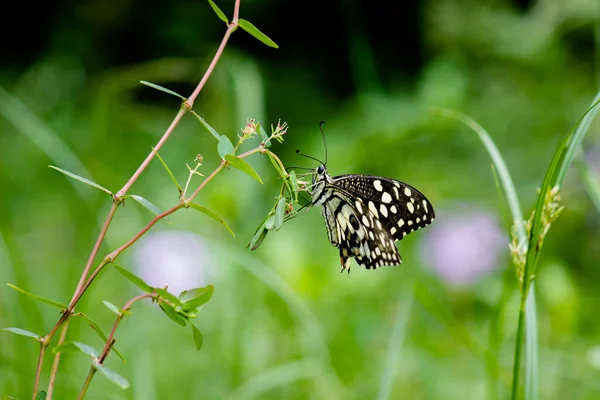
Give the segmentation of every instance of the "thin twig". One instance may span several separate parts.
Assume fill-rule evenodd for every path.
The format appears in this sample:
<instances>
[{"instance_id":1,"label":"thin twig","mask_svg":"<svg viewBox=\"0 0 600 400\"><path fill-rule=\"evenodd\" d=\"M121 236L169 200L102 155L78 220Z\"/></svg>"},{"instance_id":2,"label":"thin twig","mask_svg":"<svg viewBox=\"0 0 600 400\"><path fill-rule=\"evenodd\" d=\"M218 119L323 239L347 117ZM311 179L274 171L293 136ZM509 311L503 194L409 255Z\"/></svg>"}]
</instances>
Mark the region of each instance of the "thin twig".
<instances>
[{"instance_id":1,"label":"thin twig","mask_svg":"<svg viewBox=\"0 0 600 400\"><path fill-rule=\"evenodd\" d=\"M34 385L33 400L35 400L39 389L39 385L41 373L42 361L44 357L45 351L47 347L46 343L42 340L40 343L40 350L36 372L35 382Z\"/></svg>"},{"instance_id":2,"label":"thin twig","mask_svg":"<svg viewBox=\"0 0 600 400\"><path fill-rule=\"evenodd\" d=\"M46 398L51 399L53 394L60 358L61 352L55 354L51 371L50 376ZM58 345L62 344L65 340L68 328L68 320L66 320L62 327L58 342Z\"/></svg>"}]
</instances>

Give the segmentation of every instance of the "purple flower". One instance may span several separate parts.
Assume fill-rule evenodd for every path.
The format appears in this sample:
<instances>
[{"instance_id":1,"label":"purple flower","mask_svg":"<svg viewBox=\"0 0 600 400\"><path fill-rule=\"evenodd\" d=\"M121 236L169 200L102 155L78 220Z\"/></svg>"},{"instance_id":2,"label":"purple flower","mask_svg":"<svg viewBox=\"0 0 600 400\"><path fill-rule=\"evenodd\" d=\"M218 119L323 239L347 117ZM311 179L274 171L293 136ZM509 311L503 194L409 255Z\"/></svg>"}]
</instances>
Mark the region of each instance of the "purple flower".
<instances>
[{"instance_id":1,"label":"purple flower","mask_svg":"<svg viewBox=\"0 0 600 400\"><path fill-rule=\"evenodd\" d=\"M484 211L463 208L457 211L448 213L439 212L436 220L428 231L420 250L427 267L436 273L441 279L454 286L468 285L497 267L501 262L501 258L508 255L508 243L509 239L506 232L500 228L495 218L491 214Z\"/></svg>"},{"instance_id":2,"label":"purple flower","mask_svg":"<svg viewBox=\"0 0 600 400\"><path fill-rule=\"evenodd\" d=\"M200 235L184 231L163 231L146 234L135 247L133 261L138 274L145 282L154 287L163 287L168 284L169 292L177 295L184 290L207 285L211 278L210 270L213 264L213 258L208 246Z\"/></svg>"}]
</instances>

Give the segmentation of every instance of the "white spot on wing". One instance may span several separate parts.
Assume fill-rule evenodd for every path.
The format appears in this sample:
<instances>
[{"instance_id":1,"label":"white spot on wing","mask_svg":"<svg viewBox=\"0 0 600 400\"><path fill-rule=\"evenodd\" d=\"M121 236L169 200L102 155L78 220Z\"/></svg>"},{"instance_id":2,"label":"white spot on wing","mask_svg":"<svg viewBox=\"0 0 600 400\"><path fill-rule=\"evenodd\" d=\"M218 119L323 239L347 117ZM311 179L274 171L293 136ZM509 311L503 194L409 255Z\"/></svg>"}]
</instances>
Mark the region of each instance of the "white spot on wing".
<instances>
[{"instance_id":1,"label":"white spot on wing","mask_svg":"<svg viewBox=\"0 0 600 400\"><path fill-rule=\"evenodd\" d=\"M401 227L405 224L405 221L402 219L401 218L398 222L398 226Z\"/></svg>"},{"instance_id":2,"label":"white spot on wing","mask_svg":"<svg viewBox=\"0 0 600 400\"><path fill-rule=\"evenodd\" d=\"M422 202L426 213L428 213L428 208L426 200L423 200Z\"/></svg>"},{"instance_id":3,"label":"white spot on wing","mask_svg":"<svg viewBox=\"0 0 600 400\"><path fill-rule=\"evenodd\" d=\"M395 185L393 188L396 198L397 199L399 199L399 194L398 189Z\"/></svg>"},{"instance_id":4,"label":"white spot on wing","mask_svg":"<svg viewBox=\"0 0 600 400\"><path fill-rule=\"evenodd\" d=\"M413 225L413 221L412 220L408 220L407 223L410 227L411 226Z\"/></svg>"},{"instance_id":5,"label":"white spot on wing","mask_svg":"<svg viewBox=\"0 0 600 400\"><path fill-rule=\"evenodd\" d=\"M407 207L410 213L414 213L414 207L412 203L410 202L408 202L407 205Z\"/></svg>"},{"instance_id":6,"label":"white spot on wing","mask_svg":"<svg viewBox=\"0 0 600 400\"><path fill-rule=\"evenodd\" d=\"M374 186L376 190L381 192L383 189L382 185L380 180L375 180L373 183Z\"/></svg>"},{"instance_id":7,"label":"white spot on wing","mask_svg":"<svg viewBox=\"0 0 600 400\"><path fill-rule=\"evenodd\" d=\"M363 213L362 204L361 204L362 202L358 200L355 201L357 202L355 202L357 210L361 213Z\"/></svg>"},{"instance_id":8,"label":"white spot on wing","mask_svg":"<svg viewBox=\"0 0 600 400\"><path fill-rule=\"evenodd\" d=\"M381 198L384 203L390 203L392 200L392 198L390 194L386 192L385 191L382 195L382 198Z\"/></svg>"},{"instance_id":9,"label":"white spot on wing","mask_svg":"<svg viewBox=\"0 0 600 400\"><path fill-rule=\"evenodd\" d=\"M383 216L386 217L388 216L388 212L386 206L383 204L381 204L380 207L380 211Z\"/></svg>"},{"instance_id":10,"label":"white spot on wing","mask_svg":"<svg viewBox=\"0 0 600 400\"><path fill-rule=\"evenodd\" d=\"M371 201L370 200L368 204L369 210L371 210L378 218L378 213L374 203Z\"/></svg>"},{"instance_id":11,"label":"white spot on wing","mask_svg":"<svg viewBox=\"0 0 600 400\"><path fill-rule=\"evenodd\" d=\"M369 221L366 215L363 215L362 220L363 224L367 227L370 227L369 222Z\"/></svg>"},{"instance_id":12,"label":"white spot on wing","mask_svg":"<svg viewBox=\"0 0 600 400\"><path fill-rule=\"evenodd\" d=\"M404 194L409 197L413 194L412 193L410 189L409 188L405 188L404 190Z\"/></svg>"},{"instance_id":13,"label":"white spot on wing","mask_svg":"<svg viewBox=\"0 0 600 400\"><path fill-rule=\"evenodd\" d=\"M391 212L395 214L397 213L397 209L395 205L392 205L390 208L390 210L393 211Z\"/></svg>"},{"instance_id":14,"label":"white spot on wing","mask_svg":"<svg viewBox=\"0 0 600 400\"><path fill-rule=\"evenodd\" d=\"M393 236L397 231L398 230L394 227L393 226L390 230L390 232Z\"/></svg>"}]
</instances>

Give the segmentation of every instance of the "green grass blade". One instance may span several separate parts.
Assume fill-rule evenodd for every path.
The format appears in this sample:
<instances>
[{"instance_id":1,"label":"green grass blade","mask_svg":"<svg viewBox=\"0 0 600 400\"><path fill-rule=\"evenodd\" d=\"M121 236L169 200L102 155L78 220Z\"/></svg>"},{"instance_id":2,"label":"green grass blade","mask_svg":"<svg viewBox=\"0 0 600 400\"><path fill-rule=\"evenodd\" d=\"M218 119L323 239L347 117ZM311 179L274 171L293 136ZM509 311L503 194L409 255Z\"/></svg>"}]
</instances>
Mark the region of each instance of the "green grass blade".
<instances>
[{"instance_id":1,"label":"green grass blade","mask_svg":"<svg viewBox=\"0 0 600 400\"><path fill-rule=\"evenodd\" d=\"M126 269L119 266L113 263L114 267L126 278L135 285L139 288L146 293L151 293L155 290L139 277Z\"/></svg>"},{"instance_id":2,"label":"green grass blade","mask_svg":"<svg viewBox=\"0 0 600 400\"><path fill-rule=\"evenodd\" d=\"M21 134L28 139L50 158L54 164L60 164L71 170L80 171L83 175L92 176L77 156L60 137L60 136L41 120L25 105L10 93L0 88L0 114L16 127ZM74 188L82 198L87 199L91 198L90 192L81 186L72 182Z\"/></svg>"},{"instance_id":3,"label":"green grass blade","mask_svg":"<svg viewBox=\"0 0 600 400\"><path fill-rule=\"evenodd\" d=\"M55 166L49 165L49 167L70 177L81 182L98 189L105 192L111 196L112 197L113 196L112 192L108 189L92 181L75 174Z\"/></svg>"},{"instance_id":4,"label":"green grass blade","mask_svg":"<svg viewBox=\"0 0 600 400\"><path fill-rule=\"evenodd\" d=\"M537 315L535 297L535 290L532 283L532 289L527 298L526 310L525 343L526 354L525 373L525 399L530 400L535 400L539 398L539 373L538 350L538 338Z\"/></svg>"},{"instance_id":5,"label":"green grass blade","mask_svg":"<svg viewBox=\"0 0 600 400\"><path fill-rule=\"evenodd\" d=\"M586 161L582 161L577 164L585 187L591 200L595 207L598 213L600 214L600 177L596 177L590 169Z\"/></svg>"},{"instance_id":6,"label":"green grass blade","mask_svg":"<svg viewBox=\"0 0 600 400\"><path fill-rule=\"evenodd\" d=\"M162 212L158 207L148 200L138 195L126 195L125 198L129 197L130 198L131 198L148 210L152 213L157 216L163 213ZM167 217L163 217L162 220L167 223L171 224L171 220Z\"/></svg>"},{"instance_id":7,"label":"green grass blade","mask_svg":"<svg viewBox=\"0 0 600 400\"><path fill-rule=\"evenodd\" d=\"M403 290L404 295L398 306L394 324L389 336L387 349L386 353L387 355L385 364L381 378L377 395L377 400L386 400L391 398L393 381L401 359L401 354L407 330L414 297L413 289L411 288L408 290Z\"/></svg>"}]
</instances>

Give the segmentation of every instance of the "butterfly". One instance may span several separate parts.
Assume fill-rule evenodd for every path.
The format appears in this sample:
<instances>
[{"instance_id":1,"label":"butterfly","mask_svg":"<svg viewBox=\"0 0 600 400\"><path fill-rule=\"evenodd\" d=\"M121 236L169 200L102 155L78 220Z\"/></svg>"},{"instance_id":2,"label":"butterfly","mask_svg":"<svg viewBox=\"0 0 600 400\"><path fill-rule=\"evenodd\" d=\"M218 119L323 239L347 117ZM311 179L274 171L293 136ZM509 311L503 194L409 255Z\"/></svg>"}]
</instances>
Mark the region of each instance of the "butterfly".
<instances>
[{"instance_id":1,"label":"butterfly","mask_svg":"<svg viewBox=\"0 0 600 400\"><path fill-rule=\"evenodd\" d=\"M402 259L395 243L410 233L431 223L435 217L434 209L428 199L415 188L405 183L389 178L378 176L349 174L332 177L328 173L325 164L321 164L314 172L309 192L312 198L312 205L321 206L329 240L340 252L341 273L345 270L350 271L351 258L355 258L358 264L367 269L373 269L383 266L401 265Z\"/></svg>"}]
</instances>

